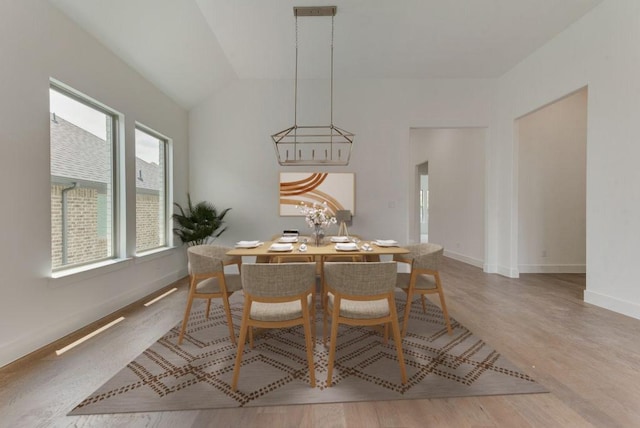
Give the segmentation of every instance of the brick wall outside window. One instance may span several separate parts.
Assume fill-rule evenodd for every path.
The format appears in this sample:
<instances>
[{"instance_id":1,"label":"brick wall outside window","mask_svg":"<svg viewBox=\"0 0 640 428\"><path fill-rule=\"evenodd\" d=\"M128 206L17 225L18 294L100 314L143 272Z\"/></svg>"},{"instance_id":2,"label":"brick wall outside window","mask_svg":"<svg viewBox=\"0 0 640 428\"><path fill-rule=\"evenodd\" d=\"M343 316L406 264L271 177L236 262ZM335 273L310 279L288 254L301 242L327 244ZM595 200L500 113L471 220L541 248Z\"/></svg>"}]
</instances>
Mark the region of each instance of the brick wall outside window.
<instances>
[{"instance_id":1,"label":"brick wall outside window","mask_svg":"<svg viewBox=\"0 0 640 428\"><path fill-rule=\"evenodd\" d=\"M99 236L98 225L98 190L88 188L77 188L67 192L67 223L68 227L67 258L67 265L80 264L109 257L108 250L108 236ZM158 247L163 245L159 223L160 203L158 195L146 194L136 194L136 248L144 250ZM55 185L51 189L52 251L52 269L62 268L62 189L67 186Z\"/></svg>"},{"instance_id":2,"label":"brick wall outside window","mask_svg":"<svg viewBox=\"0 0 640 428\"><path fill-rule=\"evenodd\" d=\"M161 243L160 218L160 203L158 195L137 193L136 196L136 247L137 251L142 251L149 249L156 248L165 244L164 239Z\"/></svg>"}]
</instances>

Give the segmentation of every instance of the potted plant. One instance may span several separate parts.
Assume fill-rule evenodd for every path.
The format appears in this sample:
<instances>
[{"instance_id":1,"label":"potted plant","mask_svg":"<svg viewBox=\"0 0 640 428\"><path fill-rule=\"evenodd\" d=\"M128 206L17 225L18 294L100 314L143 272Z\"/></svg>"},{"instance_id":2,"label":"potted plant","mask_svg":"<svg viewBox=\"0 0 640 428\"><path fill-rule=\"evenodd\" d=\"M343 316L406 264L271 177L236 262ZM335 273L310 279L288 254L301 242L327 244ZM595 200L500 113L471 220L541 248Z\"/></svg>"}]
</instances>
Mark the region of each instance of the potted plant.
<instances>
[{"instance_id":1,"label":"potted plant","mask_svg":"<svg viewBox=\"0 0 640 428\"><path fill-rule=\"evenodd\" d=\"M185 243L189 246L205 244L220 236L228 227L222 227L224 217L231 208L224 209L220 212L209 202L203 201L193 205L189 193L187 195L188 205L185 209L177 203L173 204L178 208L179 212L172 215L177 226L172 231Z\"/></svg>"}]
</instances>

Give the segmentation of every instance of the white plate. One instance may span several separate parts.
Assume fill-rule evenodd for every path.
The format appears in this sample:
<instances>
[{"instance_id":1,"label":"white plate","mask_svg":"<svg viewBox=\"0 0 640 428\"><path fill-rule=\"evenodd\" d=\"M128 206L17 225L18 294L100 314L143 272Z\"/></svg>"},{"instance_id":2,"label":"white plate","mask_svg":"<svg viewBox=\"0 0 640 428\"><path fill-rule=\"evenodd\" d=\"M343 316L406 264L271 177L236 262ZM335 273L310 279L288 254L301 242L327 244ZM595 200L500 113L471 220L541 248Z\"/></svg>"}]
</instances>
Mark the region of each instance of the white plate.
<instances>
[{"instance_id":1,"label":"white plate","mask_svg":"<svg viewBox=\"0 0 640 428\"><path fill-rule=\"evenodd\" d=\"M263 243L259 241L240 241L235 244L235 248L254 248L259 246Z\"/></svg>"},{"instance_id":2,"label":"white plate","mask_svg":"<svg viewBox=\"0 0 640 428\"><path fill-rule=\"evenodd\" d=\"M353 243L337 243L334 248L338 251L357 251L358 249L357 244Z\"/></svg>"},{"instance_id":3,"label":"white plate","mask_svg":"<svg viewBox=\"0 0 640 428\"><path fill-rule=\"evenodd\" d=\"M378 240L374 241L375 244L381 247L389 247L398 246L398 242L394 240Z\"/></svg>"},{"instance_id":4,"label":"white plate","mask_svg":"<svg viewBox=\"0 0 640 428\"><path fill-rule=\"evenodd\" d=\"M329 239L334 243L346 243L350 242L350 238L347 236L333 236Z\"/></svg>"},{"instance_id":5,"label":"white plate","mask_svg":"<svg viewBox=\"0 0 640 428\"><path fill-rule=\"evenodd\" d=\"M283 236L278 239L278 242L283 243L294 243L298 242L298 237L296 236Z\"/></svg>"},{"instance_id":6,"label":"white plate","mask_svg":"<svg viewBox=\"0 0 640 428\"><path fill-rule=\"evenodd\" d=\"M286 251L292 251L294 246L290 243L278 244L280 243L274 243L269 247L269 251L277 251L281 252Z\"/></svg>"}]
</instances>

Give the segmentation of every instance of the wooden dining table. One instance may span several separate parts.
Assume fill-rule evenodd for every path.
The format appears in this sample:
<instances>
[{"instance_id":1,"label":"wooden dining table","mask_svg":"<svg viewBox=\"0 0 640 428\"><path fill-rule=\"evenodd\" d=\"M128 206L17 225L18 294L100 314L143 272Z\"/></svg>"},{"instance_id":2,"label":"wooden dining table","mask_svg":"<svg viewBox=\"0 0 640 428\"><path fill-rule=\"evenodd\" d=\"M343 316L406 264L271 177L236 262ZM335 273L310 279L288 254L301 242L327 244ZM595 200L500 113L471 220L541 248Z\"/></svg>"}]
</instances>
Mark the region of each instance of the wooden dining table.
<instances>
[{"instance_id":1,"label":"wooden dining table","mask_svg":"<svg viewBox=\"0 0 640 428\"><path fill-rule=\"evenodd\" d=\"M348 251L338 250L335 242L331 242L330 237L326 237L321 245L317 246L313 243L312 238L300 236L298 242L292 243L292 250L286 251L274 251L270 250L271 245L275 243L279 243L277 239L264 242L257 246L252 248L234 248L226 253L230 256L253 256L264 259L271 258L275 256L309 256L321 261L331 256L364 256L365 259L370 261L379 260L382 255L406 254L410 251L400 246L383 246L375 244L375 241L360 240L357 244L357 249ZM300 251L300 246L305 238L307 239L306 247L306 251ZM365 243L369 244L370 250L362 249Z\"/></svg>"},{"instance_id":2,"label":"wooden dining table","mask_svg":"<svg viewBox=\"0 0 640 428\"><path fill-rule=\"evenodd\" d=\"M228 256L256 257L256 262L266 262L277 261L281 258L296 262L317 262L317 274L320 279L321 289L321 294L324 295L324 271L323 266L326 261L356 261L355 257L359 257L359 261L372 262L380 261L380 256L400 254L408 254L409 250L400 246L389 246L377 245L374 241L358 240L356 250L343 251L336 248L336 242L331 242L331 237L325 237L322 244L316 246L310 237L302 236L298 237L298 241L292 244L292 249L288 251L274 251L269 249L274 244L282 244L275 236L273 240L265 241L252 248L234 248L227 252ZM306 246L306 251L300 251L300 246L304 242ZM368 244L368 249L363 249L364 244Z\"/></svg>"}]
</instances>

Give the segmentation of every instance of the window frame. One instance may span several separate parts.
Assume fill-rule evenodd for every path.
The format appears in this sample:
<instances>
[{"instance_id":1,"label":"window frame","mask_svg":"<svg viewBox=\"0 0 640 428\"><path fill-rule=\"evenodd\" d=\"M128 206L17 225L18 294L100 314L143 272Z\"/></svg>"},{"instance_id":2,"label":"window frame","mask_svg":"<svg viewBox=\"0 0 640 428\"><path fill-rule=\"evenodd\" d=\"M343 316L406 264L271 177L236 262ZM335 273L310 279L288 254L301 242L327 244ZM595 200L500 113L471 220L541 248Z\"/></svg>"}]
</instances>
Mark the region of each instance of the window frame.
<instances>
[{"instance_id":1,"label":"window frame","mask_svg":"<svg viewBox=\"0 0 640 428\"><path fill-rule=\"evenodd\" d=\"M125 237L123 235L125 229L123 222L126 216L123 209L125 192L123 188L123 182L120 178L124 167L122 155L124 151L122 147L124 116L114 109L54 78L49 79L49 91L54 91L75 101L99 112L111 118L111 157L110 161L111 169L110 173L111 183L111 232L108 237L111 242L111 254L106 257L89 261L65 265L53 268L53 246L51 250L50 260L51 264L51 278L57 278L85 271L102 268L102 267L125 259L126 253L124 246ZM50 187L53 183L51 171L50 172ZM51 99L49 95L49 110L51 113ZM51 150L51 134L49 140L49 146ZM52 226L48 232L53 233ZM51 168L51 153L49 163Z\"/></svg>"},{"instance_id":2,"label":"window frame","mask_svg":"<svg viewBox=\"0 0 640 428\"><path fill-rule=\"evenodd\" d=\"M164 207L164 223L163 227L164 233L164 243L152 248L143 249L139 251L137 247L137 203L135 207L134 217L136 218L134 254L139 257L151 254L168 249L173 247L172 211L171 208L173 204L172 184L172 172L173 144L172 139L148 126L136 121L134 131L140 131L161 141L164 147L163 156L164 167L163 168L163 175ZM137 180L138 172L134 167L134 192L137 198ZM137 140L134 133L134 165L136 156Z\"/></svg>"}]
</instances>

